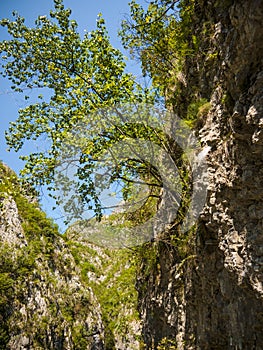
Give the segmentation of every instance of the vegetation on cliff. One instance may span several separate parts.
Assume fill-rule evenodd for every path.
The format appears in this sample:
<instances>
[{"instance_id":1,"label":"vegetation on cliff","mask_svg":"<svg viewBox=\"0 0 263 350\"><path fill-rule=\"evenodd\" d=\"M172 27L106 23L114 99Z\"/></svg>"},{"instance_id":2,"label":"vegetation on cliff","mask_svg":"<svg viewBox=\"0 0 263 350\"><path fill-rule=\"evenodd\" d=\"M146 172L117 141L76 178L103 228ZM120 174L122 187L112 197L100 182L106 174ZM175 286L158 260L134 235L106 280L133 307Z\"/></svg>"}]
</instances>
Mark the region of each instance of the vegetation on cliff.
<instances>
[{"instance_id":1,"label":"vegetation on cliff","mask_svg":"<svg viewBox=\"0 0 263 350\"><path fill-rule=\"evenodd\" d=\"M260 349L262 343L260 339L262 315L257 312L261 304L262 252L259 235L262 230L262 214L261 177L254 177L254 172L262 167L262 131L260 87L262 83L261 44L252 28L253 20L259 29L260 8L257 1L220 1L210 2L202 0L153 0L145 10L132 0L130 18L123 21L120 33L125 48L141 63L143 74L151 79L152 89L141 87L132 76L126 72L123 55L111 46L103 18L99 16L96 29L82 38L78 34L77 25L61 0L54 0L55 9L47 16L38 17L34 28L27 27L17 13L13 21L2 19L0 24L8 29L11 39L0 43L3 62L1 74L12 81L14 90L24 93L24 88L45 87L52 93L50 98L40 95L36 103L30 103L20 111L17 121L10 126L7 138L10 147L19 150L27 139L37 140L42 137L47 139L45 151L25 156L24 180L20 182L14 173L4 165L0 164L0 241L0 348L13 350L21 347L55 349L203 349ZM128 249L114 250L90 242L76 225L68 229L65 235L60 235L56 226L39 208L33 186L46 184L52 193L56 186L56 167L75 162L77 166L77 195L69 198L64 208L80 219L86 210L92 210L103 225L116 226L121 230L143 224L154 215L162 202L165 186L156 166L142 158L133 159L124 147L122 160L113 154L113 163L103 154L112 152L114 144L133 139L137 145L142 138L166 149L179 170L179 184L182 189L178 214L159 235L152 235L146 244ZM209 153L209 190L207 202L200 220L186 233L180 226L190 205L193 185L190 165L182 151L165 131L152 127L156 119L147 125L126 119L135 104L143 122L148 109L140 109L141 103L158 106L162 103L191 126ZM122 198L128 206L135 201L144 203L134 211L116 211L102 219L103 209L98 195L116 182L121 183ZM66 197L72 183L60 175L59 180ZM118 106L127 102L132 102L126 110ZM253 53L248 52L247 42L254 48ZM197 187L205 180L199 177ZM69 158L65 157L65 143ZM109 115L104 111L111 106ZM138 151L133 142L130 147ZM95 179L94 171L100 169Z\"/></svg>"}]
</instances>

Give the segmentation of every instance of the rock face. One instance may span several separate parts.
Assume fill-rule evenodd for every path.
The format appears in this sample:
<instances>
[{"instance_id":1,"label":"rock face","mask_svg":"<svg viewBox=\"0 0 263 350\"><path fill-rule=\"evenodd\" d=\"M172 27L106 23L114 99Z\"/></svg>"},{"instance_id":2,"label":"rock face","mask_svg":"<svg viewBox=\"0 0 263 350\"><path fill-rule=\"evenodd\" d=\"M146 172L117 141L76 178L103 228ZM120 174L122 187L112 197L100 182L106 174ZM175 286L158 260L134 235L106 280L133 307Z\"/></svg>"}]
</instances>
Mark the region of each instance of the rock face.
<instances>
[{"instance_id":1,"label":"rock face","mask_svg":"<svg viewBox=\"0 0 263 350\"><path fill-rule=\"evenodd\" d=\"M148 349L156 348L158 343L162 340L171 347L173 343L168 339L174 339L178 349L248 349L263 349L263 257L263 119L262 20L263 4L260 0L211 2L200 0L195 2L195 14L198 22L194 28L196 35L202 39L203 29L209 23L211 31L208 39L204 40L194 58L186 60L184 75L186 79L183 93L188 94L192 86L198 86L200 95L210 101L210 110L199 122L199 137L203 147L210 145L211 149L207 157L209 180L207 201L200 219L196 232L189 237L187 254L182 255L176 247L165 242L155 243L156 257L151 272L145 281L145 271L149 260L142 262L141 271L138 278L138 286L144 337Z\"/></svg>"},{"instance_id":2,"label":"rock face","mask_svg":"<svg viewBox=\"0 0 263 350\"><path fill-rule=\"evenodd\" d=\"M6 167L0 164L1 194L1 205L0 238L1 242L0 255L0 348L13 350L36 349L103 349L104 331L99 304L91 289L84 285L81 280L73 257L64 240L58 233L55 227L38 208L35 204L29 203L25 195L20 193L21 189L14 174Z\"/></svg>"},{"instance_id":3,"label":"rock face","mask_svg":"<svg viewBox=\"0 0 263 350\"><path fill-rule=\"evenodd\" d=\"M141 328L137 308L137 293L134 287L136 265L131 255L126 250L116 251L111 251L91 244L75 232L69 229L66 235L60 235L56 227L39 208L37 204L21 186L15 174L7 167L0 163L0 326L0 349L7 350L45 349L50 350L82 350L86 349L103 350L117 349L122 350L135 350L139 348L139 342L141 335Z\"/></svg>"}]
</instances>

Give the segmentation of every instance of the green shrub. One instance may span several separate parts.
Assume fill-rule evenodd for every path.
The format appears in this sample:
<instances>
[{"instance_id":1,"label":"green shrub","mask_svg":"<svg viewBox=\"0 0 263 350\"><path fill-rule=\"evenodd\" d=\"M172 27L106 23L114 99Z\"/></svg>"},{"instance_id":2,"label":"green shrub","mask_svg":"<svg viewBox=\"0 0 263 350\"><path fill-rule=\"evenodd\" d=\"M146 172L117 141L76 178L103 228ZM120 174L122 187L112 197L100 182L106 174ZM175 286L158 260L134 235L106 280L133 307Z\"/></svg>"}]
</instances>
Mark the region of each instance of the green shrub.
<instances>
[{"instance_id":1,"label":"green shrub","mask_svg":"<svg viewBox=\"0 0 263 350\"><path fill-rule=\"evenodd\" d=\"M206 99L202 98L201 99L191 102L188 106L187 113L185 119L186 123L190 126L194 126L197 119L204 116L208 112L210 108L210 104Z\"/></svg>"},{"instance_id":2,"label":"green shrub","mask_svg":"<svg viewBox=\"0 0 263 350\"><path fill-rule=\"evenodd\" d=\"M162 339L159 343L157 347L157 350L176 350L178 349L176 343L177 342L173 339L170 339L165 337L165 338Z\"/></svg>"}]
</instances>

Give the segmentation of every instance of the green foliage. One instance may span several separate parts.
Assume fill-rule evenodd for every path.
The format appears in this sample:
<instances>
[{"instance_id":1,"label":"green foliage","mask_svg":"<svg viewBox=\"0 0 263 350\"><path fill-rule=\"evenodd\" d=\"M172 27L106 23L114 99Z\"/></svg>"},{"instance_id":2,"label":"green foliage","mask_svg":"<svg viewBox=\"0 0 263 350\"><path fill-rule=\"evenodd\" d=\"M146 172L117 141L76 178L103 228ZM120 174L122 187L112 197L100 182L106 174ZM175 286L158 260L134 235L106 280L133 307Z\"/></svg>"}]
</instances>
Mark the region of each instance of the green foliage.
<instances>
[{"instance_id":1,"label":"green foliage","mask_svg":"<svg viewBox=\"0 0 263 350\"><path fill-rule=\"evenodd\" d=\"M93 248L88 242L80 244L73 241L68 241L69 246L74 255L76 261L81 271L82 280L86 285L91 286L99 302L101 309L103 322L105 329L105 348L108 350L115 348L115 340L117 336L125 338L131 322L139 319L137 308L137 293L135 289L135 283L136 273L138 266L138 260L136 255L131 251L125 249L117 250L111 250L95 247Z\"/></svg>"},{"instance_id":2,"label":"green foliage","mask_svg":"<svg viewBox=\"0 0 263 350\"><path fill-rule=\"evenodd\" d=\"M175 1L159 0L151 1L146 11L134 0L130 4L131 20L124 20L122 23L122 30L120 33L124 47L130 50L132 57L139 58L144 74L148 74L152 79L154 86L158 88L167 97L167 88L171 88L176 82L176 76L181 70L186 56L192 55L198 47L198 38L191 34L191 28L190 24L193 15L194 1L190 0L186 1Z\"/></svg>"},{"instance_id":3,"label":"green foliage","mask_svg":"<svg viewBox=\"0 0 263 350\"><path fill-rule=\"evenodd\" d=\"M102 316L109 336L106 340L106 349L112 349L112 335L120 335L124 338L128 331L130 323L134 320L139 320L137 309L137 293L135 289L136 264L131 254L124 250L120 250L116 255L116 251L112 253L111 262L113 263L110 269L107 273L106 278L102 283L94 287L95 292L102 307ZM113 259L113 253L115 256Z\"/></svg>"},{"instance_id":4,"label":"green foliage","mask_svg":"<svg viewBox=\"0 0 263 350\"><path fill-rule=\"evenodd\" d=\"M18 209L19 213L23 219L22 225L26 236L30 239L37 238L43 235L51 244L55 235L58 234L58 227L51 219L47 217L45 213L39 209L38 205L33 203L29 203L25 197L21 196L17 196L15 199ZM48 246L46 248L48 251Z\"/></svg>"},{"instance_id":5,"label":"green foliage","mask_svg":"<svg viewBox=\"0 0 263 350\"><path fill-rule=\"evenodd\" d=\"M114 183L121 183L123 199L132 201L134 197L133 185L138 181L146 182L150 189L146 196L142 210L135 213L132 220L139 222L144 218L149 218L155 210L162 186L160 175L149 162L129 156L129 147L121 150L123 158L119 159L118 154L112 154L112 146L130 139L143 139L169 149L169 142L163 132L154 130L147 123L150 117L148 111L139 108L132 122L127 122L134 111L133 103L143 102L154 103L154 98L150 91L139 86L131 75L126 73L124 59L121 53L111 46L103 18L99 16L97 22L97 28L81 38L77 30L77 22L70 19L71 10L65 9L62 0L54 0L55 10L50 12L50 16L39 16L33 28L27 27L23 18L14 13L14 22L4 18L0 23L9 33L12 39L1 42L0 49L3 60L2 75L13 82L13 90L23 92L23 88L47 88L51 95L49 99L43 100L43 96L39 96L39 101L20 110L18 120L11 124L6 137L9 147L19 150L27 139L36 140L45 138L45 150L22 157L26 162L22 175L34 185L47 185L51 195L55 196L57 204L61 205L68 214L67 223L72 219L81 219L84 212L92 209L99 220L103 211L99 195ZM198 47L198 39L191 31L189 25L192 19L194 2L190 0L179 1L177 9L174 1L156 1L151 2L145 12L135 1L131 1L131 10L132 24L124 20L121 34L125 48L130 48L134 55L138 54L145 74L150 74L154 85L165 93L166 88L176 82L176 74L181 71L186 56L192 55ZM75 180L69 180L60 169L68 169L72 163L77 169ZM125 110L117 105L128 101L132 106ZM112 110L105 112L102 108L113 106ZM54 191L59 188L62 193L54 195ZM145 119L146 123L137 122ZM95 177L96 172L102 174ZM106 157L107 152L112 155Z\"/></svg>"},{"instance_id":6,"label":"green foliage","mask_svg":"<svg viewBox=\"0 0 263 350\"><path fill-rule=\"evenodd\" d=\"M14 280L9 276L11 275L7 272L2 272L2 268L0 274L0 349L5 349L10 338L9 329L7 321L8 317L8 306L13 296L13 292Z\"/></svg>"},{"instance_id":7,"label":"green foliage","mask_svg":"<svg viewBox=\"0 0 263 350\"><path fill-rule=\"evenodd\" d=\"M32 196L32 192L28 191L29 188L25 183L20 181L16 174L2 164L0 164L0 191L2 198L2 208L3 206L3 199L10 200L9 196L15 200L22 222L22 226L26 237L30 243L27 248L23 248L23 255L19 259L21 267L20 273L23 277L23 273L22 269L27 266L32 267L34 260L40 252L51 256L54 249L53 242L56 235L59 235L58 230L58 226L50 219L46 215L43 211L41 211L35 199L31 203L29 200ZM28 197L28 192L31 195Z\"/></svg>"},{"instance_id":8,"label":"green foliage","mask_svg":"<svg viewBox=\"0 0 263 350\"><path fill-rule=\"evenodd\" d=\"M12 197L16 197L20 195L24 195L28 198L36 198L36 192L26 183L19 179L15 173L9 168L1 162L0 163L0 210L3 206L3 201L7 198L11 196Z\"/></svg>"},{"instance_id":9,"label":"green foliage","mask_svg":"<svg viewBox=\"0 0 263 350\"><path fill-rule=\"evenodd\" d=\"M10 336L10 332L8 320L11 314L10 306L15 298L20 298L21 294L18 291L20 283L26 279L28 275L32 273L34 266L34 257L30 253L30 248L24 247L19 250L14 250L14 248L9 246L6 244L2 244L0 248L0 349L6 349Z\"/></svg>"},{"instance_id":10,"label":"green foliage","mask_svg":"<svg viewBox=\"0 0 263 350\"><path fill-rule=\"evenodd\" d=\"M125 121L121 135L114 134L114 128L110 122L111 129L108 133L109 123L106 116L96 112L108 107L113 107L115 113L114 124L123 124L123 116L115 106L122 103L147 102L153 102L152 97L148 90L142 89L135 81L131 74L125 73L125 64L123 54L111 46L103 18L99 15L97 22L97 28L81 37L77 30L77 23L70 18L71 10L65 9L62 0L54 0L55 10L50 12L50 16L39 16L32 28L26 26L24 18L14 12L14 20L2 19L0 24L7 29L11 38L0 43L0 51L3 62L1 74L12 82L14 90L22 93L25 89L39 88L49 92L50 98L43 99L43 95L39 95L38 101L19 110L19 116L16 122L11 123L9 131L6 135L8 145L17 151L21 148L26 140L46 140L44 149L21 158L27 162L21 174L35 185L47 184L52 194L56 186L53 181L56 167L64 165L65 160L63 156L66 144L70 147L66 150L80 168L78 190L88 209L94 209L99 218L101 214L100 204L93 174L98 161L98 156L114 142L126 135ZM74 132L78 141L78 153L71 153L74 145L68 144ZM76 211L73 200L67 203L69 211ZM78 134L77 125L81 125L82 134ZM133 164L131 171L135 172L138 165ZM58 182L63 183L63 176ZM118 179L118 171L114 179ZM85 133L82 140L83 132L85 126ZM30 102L29 97L24 97Z\"/></svg>"},{"instance_id":11,"label":"green foliage","mask_svg":"<svg viewBox=\"0 0 263 350\"><path fill-rule=\"evenodd\" d=\"M141 123L127 123L126 115L131 111L115 107L128 101L133 103L154 101L151 93L137 85L133 77L125 72L124 59L120 52L111 46L103 18L98 16L97 28L81 38L77 30L77 23L70 19L70 9L65 9L61 0L54 0L55 10L50 12L50 16L39 16L33 28L27 27L23 18L15 13L13 22L4 18L0 24L8 29L11 39L0 43L0 52L4 62L1 74L12 82L14 91L22 92L26 88L48 89L51 97L46 99L40 94L37 103L32 103L27 95L28 106L20 110L17 121L11 124L6 137L10 148L19 150L27 139L36 140L45 138L47 149L24 157L26 164L22 175L35 185L47 184L51 192L55 189L54 174L56 167L67 165L68 160L76 163L78 167L78 197L101 218L99 195L94 179L94 170L98 169L100 158L117 143L129 139L145 139L160 146L170 146L169 141L164 133ZM114 350L116 334L125 338L130 322L138 319L137 304L138 294L135 288L135 280L138 267L142 262L144 282L140 291L146 294L150 277L160 272L159 249L165 244L177 250L178 257L182 259L182 265L194 256L188 246L191 240L191 233L183 237L176 233L163 238L156 244L148 243L137 249L136 255L126 250L110 251L103 249L103 254L95 259L96 252L88 245L65 241L68 245L80 270L83 283L92 287L101 306L106 338L106 349ZM187 57L192 57L199 48L200 40L191 26L194 15L194 0L173 1L155 0L150 2L146 11L134 1L131 2L131 21L123 21L121 34L124 47L130 49L132 56L140 59L144 75L149 75L155 88L165 96L168 104L182 93L179 76L183 77L184 64ZM11 261L3 260L6 269L0 277L0 285L5 297L11 297L10 291L18 275L23 279L34 267L34 260L41 255L50 263L55 261L54 246L57 228L38 208L37 204L30 204L20 193L11 174L10 180L3 181L0 185L0 192L14 197L23 221L23 228L30 243L18 259L20 268ZM108 220L118 224L120 229L142 223L154 215L160 198L161 181L155 168L146 162L132 159L128 155L122 163L116 156L114 168L107 157L104 162L105 171L99 180L101 190L106 189L105 176L112 170L110 183L121 180L123 184L122 195L127 203L134 203L143 191L141 185L135 186L136 180L150 184L144 205L131 213L114 213ZM195 99L200 94L196 91L185 99L190 101L184 117L191 126L209 111L210 105L206 99ZM61 307L61 317L72 325L77 313L84 312L88 305L67 300ZM183 206L177 211L183 217L190 195L187 165L182 165L181 170ZM72 333L77 350L87 347L89 334L82 325L74 325ZM163 339L157 349L176 349L176 343L169 339ZM70 184L61 176L58 180L66 194ZM71 200L66 203L68 211L76 212L75 202ZM51 284L55 284L55 277L51 274L45 277ZM102 108L113 107L109 114L99 112ZM39 343L44 342L44 333L39 332ZM48 320L42 319L43 329L47 326ZM4 343L6 335L4 327L1 337ZM65 146L69 159L64 158ZM19 269L14 272L12 265ZM57 307L51 305L55 312ZM66 296L69 291L63 290Z\"/></svg>"},{"instance_id":12,"label":"green foliage","mask_svg":"<svg viewBox=\"0 0 263 350\"><path fill-rule=\"evenodd\" d=\"M14 251L12 247L6 244L2 244L0 250L1 264L0 262L1 279L2 283L1 284L1 290L10 290L15 281L22 280L28 276L32 271L35 266L35 260L34 262L35 257L33 251L32 253L31 247L25 246L17 251L18 252ZM9 294L7 293L5 297Z\"/></svg>"},{"instance_id":13,"label":"green foliage","mask_svg":"<svg viewBox=\"0 0 263 350\"><path fill-rule=\"evenodd\" d=\"M86 281L87 282L88 282L88 278L87 276L88 272L96 272L97 270L94 264L93 264L88 261L86 261L82 263L81 268L81 274L82 280Z\"/></svg>"},{"instance_id":14,"label":"green foliage","mask_svg":"<svg viewBox=\"0 0 263 350\"><path fill-rule=\"evenodd\" d=\"M189 104L188 106L187 113L185 118L185 122L190 126L194 126L198 118L202 118L202 117L206 116L211 106L209 102L206 99L202 98L197 100L196 100Z\"/></svg>"},{"instance_id":15,"label":"green foliage","mask_svg":"<svg viewBox=\"0 0 263 350\"><path fill-rule=\"evenodd\" d=\"M1 322L2 324L1 320L0 321L0 349L7 349L7 345L10 338L10 336L8 332L8 327L6 325L2 325ZM1 316L0 316L0 319L3 317Z\"/></svg>"},{"instance_id":16,"label":"green foliage","mask_svg":"<svg viewBox=\"0 0 263 350\"><path fill-rule=\"evenodd\" d=\"M11 277L10 279L9 273L5 272L1 272L0 277L0 294L1 292L0 299L0 308L2 308L7 302L9 297L10 299L12 291L12 290L14 283L14 281Z\"/></svg>"},{"instance_id":17,"label":"green foliage","mask_svg":"<svg viewBox=\"0 0 263 350\"><path fill-rule=\"evenodd\" d=\"M207 115L211 107L211 103L210 102L203 102L205 103L201 105L198 109L197 117L200 118L204 116L208 116ZM205 99L203 100L205 101Z\"/></svg>"},{"instance_id":18,"label":"green foliage","mask_svg":"<svg viewBox=\"0 0 263 350\"><path fill-rule=\"evenodd\" d=\"M49 258L55 248L53 242L54 237L58 235L57 228L50 219L47 219L45 214L39 209L37 203L29 202L34 192L30 188L20 181L14 172L2 164L0 164L0 185L1 201L2 205L0 211L5 209L5 201L8 202L12 199L14 199L18 208L19 213L25 235L28 240L28 244L20 247L2 243L0 249L0 311L1 315L0 320L0 349L6 349L10 336L9 323L9 319L14 311L11 306L15 299L23 303L25 290L24 289L28 279L32 278L33 271L37 269L36 260L39 256Z\"/></svg>"},{"instance_id":19,"label":"green foliage","mask_svg":"<svg viewBox=\"0 0 263 350\"><path fill-rule=\"evenodd\" d=\"M87 349L89 345L89 337L90 335L88 331L81 325L77 326L76 326L73 328L72 337L74 340L74 349L79 350Z\"/></svg>"},{"instance_id":20,"label":"green foliage","mask_svg":"<svg viewBox=\"0 0 263 350\"><path fill-rule=\"evenodd\" d=\"M172 339L164 338L159 342L159 343L157 347L157 350L177 350L178 348L177 349L176 341Z\"/></svg>"}]
</instances>

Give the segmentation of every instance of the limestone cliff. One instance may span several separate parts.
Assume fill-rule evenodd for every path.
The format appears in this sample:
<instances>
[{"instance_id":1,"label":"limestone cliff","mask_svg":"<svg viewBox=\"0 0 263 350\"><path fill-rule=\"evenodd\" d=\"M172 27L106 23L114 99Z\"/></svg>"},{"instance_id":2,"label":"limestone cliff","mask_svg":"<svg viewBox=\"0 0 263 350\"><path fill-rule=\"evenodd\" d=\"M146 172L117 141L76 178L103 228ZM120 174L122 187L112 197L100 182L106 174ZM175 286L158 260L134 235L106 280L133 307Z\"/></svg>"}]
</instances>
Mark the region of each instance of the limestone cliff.
<instances>
[{"instance_id":1,"label":"limestone cliff","mask_svg":"<svg viewBox=\"0 0 263 350\"><path fill-rule=\"evenodd\" d=\"M174 110L186 111L190 102L188 97L194 94L210 102L209 109L196 121L197 133L203 147L209 145L211 149L207 157L209 177L207 201L196 230L185 239L184 251L169 240L156 242L152 248L155 252L155 259L146 258L142 263L137 285L139 292L140 309L143 322L143 334L148 349L157 348L157 344L163 342L163 348L194 349L206 350L217 349L263 349L263 264L263 209L263 119L262 20L263 2L258 0L244 1L195 1L192 31L200 40L199 48L192 57L187 58L182 73L184 78L180 86L182 92L176 99ZM152 264L151 273L147 272L148 263Z\"/></svg>"},{"instance_id":2,"label":"limestone cliff","mask_svg":"<svg viewBox=\"0 0 263 350\"><path fill-rule=\"evenodd\" d=\"M0 164L0 306L0 349L4 350L67 349L127 349L134 350L139 348L139 342L141 331L137 309L137 294L134 287L135 271L135 263L129 253L124 250L117 252L97 247L84 240L71 230L65 235L60 235L56 227L39 208L37 203L28 190L21 186L16 176L7 166Z\"/></svg>"},{"instance_id":3,"label":"limestone cliff","mask_svg":"<svg viewBox=\"0 0 263 350\"><path fill-rule=\"evenodd\" d=\"M39 209L36 203L30 203L13 172L2 164L0 169L1 189L1 206L0 237L1 241L0 256L0 307L1 311L0 324L0 349L25 349L103 349L103 338L104 332L99 305L91 289L84 286L81 280L72 255L65 241L58 233L56 228Z\"/></svg>"}]
</instances>

